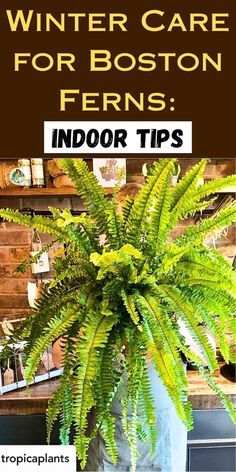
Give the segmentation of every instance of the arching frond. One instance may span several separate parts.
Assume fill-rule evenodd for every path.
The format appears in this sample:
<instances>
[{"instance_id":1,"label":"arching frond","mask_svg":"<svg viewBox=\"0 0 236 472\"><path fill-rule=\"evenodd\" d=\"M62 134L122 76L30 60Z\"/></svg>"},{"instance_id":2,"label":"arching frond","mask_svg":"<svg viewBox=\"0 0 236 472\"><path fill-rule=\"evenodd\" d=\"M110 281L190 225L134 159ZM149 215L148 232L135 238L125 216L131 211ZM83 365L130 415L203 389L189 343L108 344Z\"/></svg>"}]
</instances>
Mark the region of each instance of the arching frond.
<instances>
[{"instance_id":1,"label":"arching frond","mask_svg":"<svg viewBox=\"0 0 236 472\"><path fill-rule=\"evenodd\" d=\"M168 302L178 316L182 319L193 338L198 345L208 365L210 370L213 371L217 368L217 363L214 351L207 338L202 328L196 323L194 314L195 310L187 298L182 294L180 290L173 286L159 285L157 288L157 290L162 297Z\"/></svg>"},{"instance_id":2,"label":"arching frond","mask_svg":"<svg viewBox=\"0 0 236 472\"><path fill-rule=\"evenodd\" d=\"M48 326L44 330L40 337L36 342L33 348L28 357L24 371L25 378L28 384L32 382L35 373L39 364L41 356L44 352L51 344L53 341L65 333L68 329L76 320L80 316L77 310L69 308L71 309L66 309L58 316L49 321Z\"/></svg>"},{"instance_id":3,"label":"arching frond","mask_svg":"<svg viewBox=\"0 0 236 472\"><path fill-rule=\"evenodd\" d=\"M192 422L189 405L187 401L187 383L181 358L179 351L180 342L177 335L173 330L171 321L168 316L158 303L155 295L147 291L143 296L136 295L136 299L137 305L144 319L145 332L148 337L149 347L158 372L174 404L181 419L190 427Z\"/></svg>"},{"instance_id":4,"label":"arching frond","mask_svg":"<svg viewBox=\"0 0 236 472\"><path fill-rule=\"evenodd\" d=\"M131 209L129 217L126 224L127 232L127 242L128 242L134 245L138 245L139 238L141 233L143 224L146 223L146 218L152 204L153 200L156 196L160 189L163 183L166 179L174 164L174 159L163 159L158 163L156 163L155 168L153 174L149 176L147 183L142 189L139 193Z\"/></svg>"},{"instance_id":5,"label":"arching frond","mask_svg":"<svg viewBox=\"0 0 236 472\"><path fill-rule=\"evenodd\" d=\"M99 374L95 384L95 389L94 394L96 395L99 412L97 419L97 427L92 434L96 434L99 427L101 428L101 432L106 445L106 449L111 461L115 464L118 458L118 450L115 438L115 417L110 412L111 405L118 388L121 382L124 369L124 363L120 362L118 364L114 354L114 350L111 345L106 345L102 354Z\"/></svg>"},{"instance_id":6,"label":"arching frond","mask_svg":"<svg viewBox=\"0 0 236 472\"><path fill-rule=\"evenodd\" d=\"M172 195L170 183L170 174L163 183L162 187L151 210L149 222L150 228L147 235L147 240L149 244L152 249L152 253L155 254L160 246L163 244L166 239L168 232L168 226L170 219L170 210L173 197Z\"/></svg>"},{"instance_id":7,"label":"arching frond","mask_svg":"<svg viewBox=\"0 0 236 472\"><path fill-rule=\"evenodd\" d=\"M100 232L100 234L105 233L107 234L107 211L109 211L109 205L104 193L102 186L99 184L97 179L93 173L88 171L86 163L81 159L66 159L60 159L60 166L64 169L74 182L79 194L88 207L90 214L96 223Z\"/></svg>"},{"instance_id":8,"label":"arching frond","mask_svg":"<svg viewBox=\"0 0 236 472\"><path fill-rule=\"evenodd\" d=\"M233 222L236 221L236 206L228 209L224 209L220 211L213 217L201 220L198 224L191 227L187 228L183 234L183 238L185 237L193 241L198 240L202 241L203 238L213 231L221 231L228 226Z\"/></svg>"},{"instance_id":9,"label":"arching frond","mask_svg":"<svg viewBox=\"0 0 236 472\"><path fill-rule=\"evenodd\" d=\"M140 413L144 420L144 427L147 432L148 441L150 446L150 452L151 458L154 454L157 446L158 431L156 422L157 422L153 396L150 383L148 376L148 369L146 365L143 372L142 383L139 395L139 399Z\"/></svg>"},{"instance_id":10,"label":"arching frond","mask_svg":"<svg viewBox=\"0 0 236 472\"><path fill-rule=\"evenodd\" d=\"M203 159L199 162L186 173L178 183L175 188L173 194L171 210L172 210L172 216L176 215L181 213L181 208L185 203L189 201L189 198L192 193L197 190L204 171L208 161L208 159Z\"/></svg>"},{"instance_id":11,"label":"arching frond","mask_svg":"<svg viewBox=\"0 0 236 472\"><path fill-rule=\"evenodd\" d=\"M135 325L140 327L139 323L140 323L139 315L136 309L134 300L132 294L128 294L125 290L122 290L121 295L124 302L124 304L131 318Z\"/></svg>"},{"instance_id":12,"label":"arching frond","mask_svg":"<svg viewBox=\"0 0 236 472\"><path fill-rule=\"evenodd\" d=\"M117 322L117 316L111 316L107 317L101 314L89 312L86 317L82 325L79 340L76 346L76 356L79 365L76 372L73 415L76 432L75 437L75 442L78 454L81 460L82 467L85 465L87 456L88 440L85 434L88 422L87 415L95 403L92 385L96 379L97 375L96 365L98 364L101 357L101 348L105 347L109 334L112 328Z\"/></svg>"}]
</instances>

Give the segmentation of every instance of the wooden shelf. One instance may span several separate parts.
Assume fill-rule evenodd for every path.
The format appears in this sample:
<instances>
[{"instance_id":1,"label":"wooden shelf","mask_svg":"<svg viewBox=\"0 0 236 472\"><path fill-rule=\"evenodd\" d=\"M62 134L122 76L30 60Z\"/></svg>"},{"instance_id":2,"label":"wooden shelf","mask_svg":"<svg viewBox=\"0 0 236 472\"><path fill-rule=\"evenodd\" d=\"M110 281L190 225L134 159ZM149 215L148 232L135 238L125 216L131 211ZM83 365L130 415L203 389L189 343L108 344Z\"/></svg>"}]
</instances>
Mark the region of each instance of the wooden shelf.
<instances>
[{"instance_id":1,"label":"wooden shelf","mask_svg":"<svg viewBox=\"0 0 236 472\"><path fill-rule=\"evenodd\" d=\"M47 188L28 188L30 189L14 188L0 189L0 197L20 197L24 198L28 197L49 196L70 196L77 195L77 193L76 189L69 187L53 188L55 187L49 187ZM113 189L111 188L104 188L105 192L109 194L112 193Z\"/></svg>"},{"instance_id":2,"label":"wooden shelf","mask_svg":"<svg viewBox=\"0 0 236 472\"><path fill-rule=\"evenodd\" d=\"M57 388L59 383L59 379L52 379L45 382L32 385L29 387L29 391L25 388L6 393L0 397L0 415L14 415L44 414L48 405L48 401ZM198 371L187 371L188 383L188 395L194 409L199 409L222 408L218 398L202 378L200 378ZM214 377L220 385L223 392L230 397L231 401L236 405L235 383L223 377L219 369L214 373Z\"/></svg>"},{"instance_id":3,"label":"wooden shelf","mask_svg":"<svg viewBox=\"0 0 236 472\"><path fill-rule=\"evenodd\" d=\"M53 187L43 188L33 188L25 189L17 187L12 188L0 189L0 197L20 197L24 198L25 197L52 196L72 196L77 195L76 189L71 187L65 187L57 188ZM216 193L236 193L236 187L229 187ZM114 189L110 187L103 188L107 194L111 194Z\"/></svg>"}]
</instances>

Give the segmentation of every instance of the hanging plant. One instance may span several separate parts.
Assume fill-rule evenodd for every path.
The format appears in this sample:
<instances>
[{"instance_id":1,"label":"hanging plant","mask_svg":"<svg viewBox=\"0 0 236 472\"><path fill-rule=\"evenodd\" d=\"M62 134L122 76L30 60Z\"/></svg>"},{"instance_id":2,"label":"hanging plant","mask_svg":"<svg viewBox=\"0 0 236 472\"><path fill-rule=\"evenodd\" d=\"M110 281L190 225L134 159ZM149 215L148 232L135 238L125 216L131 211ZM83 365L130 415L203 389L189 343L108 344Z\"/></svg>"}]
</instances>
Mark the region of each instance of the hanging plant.
<instances>
[{"instance_id":1,"label":"hanging plant","mask_svg":"<svg viewBox=\"0 0 236 472\"><path fill-rule=\"evenodd\" d=\"M117 461L117 447L114 435L115 419L111 413L111 402L121 386L124 369L127 375L126 389L122 396L123 426L131 451L132 470L135 470L137 454L137 437L144 431L153 453L156 443L155 414L147 372L146 357L148 350L156 369L172 400L179 416L190 430L192 426L192 409L187 397L187 380L181 360L181 351L198 370L200 374L219 397L232 419L236 420L233 406L212 376L218 365L215 353L205 333L205 326L212 333L226 362L233 362L233 357L224 332L233 332L234 322L236 285L233 269L216 250L205 246L204 241L212 231L221 232L236 219L236 207L231 199L223 210L186 228L182 236L172 240L171 235L178 222L209 206L208 196L226 187L235 185L235 177L231 176L198 186L208 160L203 159L183 176L175 187L171 187L172 176L176 174L176 160L172 158L158 160L136 199L126 198L121 215L115 198L108 199L93 173L89 172L86 163L79 159L63 159L60 164L74 182L81 197L87 206L89 213L73 217L69 210L51 209L53 218L31 217L6 209L0 210L0 216L6 220L31 227L50 234L54 240L66 244L65 256L56 258L54 266L55 280L45 291L31 318L23 324L15 337L27 339L25 374L28 384L32 381L41 355L56 338L63 337L64 367L59 386L49 403L47 414L48 440L54 423L59 415L61 423L60 437L62 444L68 444L70 431L74 426L74 441L82 468L86 463L89 442L101 430L112 463ZM201 351L201 358L191 350L180 333L178 320L182 320ZM88 431L88 414L95 406L96 418L92 430ZM132 408L132 417L126 415L129 403ZM106 236L104 245L99 244L101 234Z\"/></svg>"}]
</instances>

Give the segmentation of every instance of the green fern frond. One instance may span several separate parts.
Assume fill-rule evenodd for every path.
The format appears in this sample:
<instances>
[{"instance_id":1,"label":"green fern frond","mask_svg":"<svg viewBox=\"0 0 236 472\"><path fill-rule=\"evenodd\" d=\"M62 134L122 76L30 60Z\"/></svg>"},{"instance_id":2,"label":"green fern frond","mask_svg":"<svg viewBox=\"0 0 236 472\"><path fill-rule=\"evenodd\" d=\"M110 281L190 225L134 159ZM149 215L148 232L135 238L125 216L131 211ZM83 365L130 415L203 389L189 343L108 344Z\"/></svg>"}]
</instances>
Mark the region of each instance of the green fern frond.
<instances>
[{"instance_id":1,"label":"green fern frond","mask_svg":"<svg viewBox=\"0 0 236 472\"><path fill-rule=\"evenodd\" d=\"M198 288L195 293L190 293L188 288L185 293L197 306L201 313L202 317L202 321L214 338L226 363L230 362L229 361L230 355L230 347L226 336L226 332L230 330L228 326L232 315L232 313L229 314L229 309L228 305L222 304L221 300L222 298L217 291L209 293L209 291L204 291L204 295L201 296ZM217 295L214 299L214 292Z\"/></svg>"},{"instance_id":2,"label":"green fern frond","mask_svg":"<svg viewBox=\"0 0 236 472\"><path fill-rule=\"evenodd\" d=\"M57 226L55 222L52 221L48 218L38 215L32 217L28 217L22 214L17 210L0 210L0 216L7 220L7 221L11 221L17 224L27 226L41 232L50 234L54 238L60 240L64 240L64 232Z\"/></svg>"},{"instance_id":3,"label":"green fern frond","mask_svg":"<svg viewBox=\"0 0 236 472\"><path fill-rule=\"evenodd\" d=\"M173 189L169 181L174 171L175 159L160 159L153 167L153 171L136 199L126 198L121 216L116 202L117 188L113 198L108 198L94 176L81 159L63 159L63 165L75 183L88 211L75 217L69 210L50 209L52 216L45 218L38 216L31 217L11 210L0 210L0 218L51 234L53 240L63 244L64 251L58 252L53 261L54 281L42 291L42 297L37 301L31 318L15 330L10 340L3 341L3 359L10 355L10 342L26 341L26 375L28 383L32 380L42 353L57 337L62 337L63 370L58 390L50 401L47 414L48 441L56 418L60 419L60 442L69 445L72 435L82 467L86 465L89 443L98 434L102 435L111 462L115 464L118 458L115 417L112 413L113 401L120 400L122 412L122 425L131 451L131 468L134 472L139 453L138 440L149 442L152 454L156 448L157 424L146 355L151 356L151 370L155 369L174 405L178 415L188 428L192 428L192 408L187 395L187 379L180 352L184 354L189 362L194 365L220 399L232 418L236 420L230 400L222 393L214 378L214 372L218 367L216 355L206 332L214 338L226 362L235 362L235 356L227 336L235 343L236 288L234 272L228 262L214 249L207 247L207 236L213 231L218 234L234 220L236 212L232 199L228 200L223 209L186 229L181 237L172 240L177 222L204 209L215 199L217 191L236 184L235 175L200 185L207 159L203 159L187 173ZM196 354L186 334L182 333L182 323L189 333L201 354ZM95 416L90 425L90 413ZM105 245L100 241L104 233Z\"/></svg>"},{"instance_id":4,"label":"green fern frond","mask_svg":"<svg viewBox=\"0 0 236 472\"><path fill-rule=\"evenodd\" d=\"M105 347L110 331L117 322L117 316L112 316L106 317L101 314L89 312L86 317L82 326L81 331L82 333L76 346L76 354L79 364L76 372L74 405L73 410L74 422L76 431L75 440L79 457L81 460L81 466L84 467L86 462L88 443L85 433L87 426L87 414L95 403L92 386L92 384L95 380L97 375L96 366L98 364L101 357L101 348Z\"/></svg>"},{"instance_id":5,"label":"green fern frond","mask_svg":"<svg viewBox=\"0 0 236 472\"><path fill-rule=\"evenodd\" d=\"M203 246L202 248L202 252L207 252L207 253L209 256L210 257L223 268L227 271L229 270L229 264L225 257L217 250L214 248L210 248ZM233 268L231 265L231 269Z\"/></svg>"},{"instance_id":6,"label":"green fern frond","mask_svg":"<svg viewBox=\"0 0 236 472\"><path fill-rule=\"evenodd\" d=\"M110 244L112 248L117 249L119 249L124 243L124 231L122 218L118 211L118 206L116 200L112 200L110 208L108 212L107 210L107 224Z\"/></svg>"},{"instance_id":7,"label":"green fern frond","mask_svg":"<svg viewBox=\"0 0 236 472\"><path fill-rule=\"evenodd\" d=\"M191 250L191 245L186 244L183 246L179 246L174 243L169 243L165 249L164 255L163 255L161 263L158 264L158 268L156 269L155 274L157 277L157 274L167 273L172 270L175 265L181 260L183 256Z\"/></svg>"},{"instance_id":8,"label":"green fern frond","mask_svg":"<svg viewBox=\"0 0 236 472\"><path fill-rule=\"evenodd\" d=\"M122 419L122 423L127 439L127 441L130 447L131 465L131 471L135 472L137 460L139 453L137 445L139 424L138 407L138 403L142 382L143 372L145 364L145 360L146 348L143 335L140 332L136 337L131 333L129 340L129 344L126 356L127 385L126 388L126 397L123 403ZM131 416L129 413L129 405L131 408Z\"/></svg>"},{"instance_id":9,"label":"green fern frond","mask_svg":"<svg viewBox=\"0 0 236 472\"><path fill-rule=\"evenodd\" d=\"M206 209L211 207L216 200L217 200L218 196L216 196L209 199L209 198L198 203L196 201L191 209L189 206L187 212L183 216L184 219L189 217L190 216L194 216L197 212L201 213Z\"/></svg>"},{"instance_id":10,"label":"green fern frond","mask_svg":"<svg viewBox=\"0 0 236 472\"><path fill-rule=\"evenodd\" d=\"M228 226L233 222L236 221L236 207L231 207L231 208L220 211L215 215L213 217L202 220L196 225L187 228L183 234L183 238L191 239L193 241L197 240L202 241L202 238L206 237L210 233L213 231L221 231Z\"/></svg>"},{"instance_id":11,"label":"green fern frond","mask_svg":"<svg viewBox=\"0 0 236 472\"><path fill-rule=\"evenodd\" d=\"M235 284L233 286L230 281L226 280L220 280L218 276L215 277L207 275L199 275L198 277L197 273L194 277L189 278L180 277L176 277L175 282L176 286L180 287L193 286L199 285L205 287L203 286L208 287L213 289L217 289L219 287L219 283L221 283L221 289L226 291L230 291L228 292L234 294L236 293L236 289Z\"/></svg>"},{"instance_id":12,"label":"green fern frond","mask_svg":"<svg viewBox=\"0 0 236 472\"><path fill-rule=\"evenodd\" d=\"M193 200L196 198L199 200L213 194L228 188L230 187L234 187L236 184L236 175L232 175L218 179L213 180L202 185L198 187L192 196Z\"/></svg>"},{"instance_id":13,"label":"green fern frond","mask_svg":"<svg viewBox=\"0 0 236 472\"><path fill-rule=\"evenodd\" d=\"M223 279L223 276L230 280L233 284L235 281L235 275L232 267L224 258L224 266L215 256L214 258L214 254L209 251L206 253L201 251L201 247L199 251L195 250L190 250L182 256L180 260L177 262L176 267L180 268L184 270L189 270L193 274L196 272L200 272L212 274L219 274Z\"/></svg>"},{"instance_id":14,"label":"green fern frond","mask_svg":"<svg viewBox=\"0 0 236 472\"><path fill-rule=\"evenodd\" d=\"M29 256L29 258L25 260L18 265L15 270L15 272L25 272L33 263L37 263L42 255L46 252L48 252L51 247L56 243L56 240L54 240L44 246L43 247L40 251L37 252L37 254L33 256Z\"/></svg>"},{"instance_id":15,"label":"green fern frond","mask_svg":"<svg viewBox=\"0 0 236 472\"><path fill-rule=\"evenodd\" d=\"M235 316L229 320L229 325L232 338L232 341L235 345L236 343L236 316Z\"/></svg>"},{"instance_id":16,"label":"green fern frond","mask_svg":"<svg viewBox=\"0 0 236 472\"><path fill-rule=\"evenodd\" d=\"M134 324L140 329L141 329L139 315L135 307L135 303L132 295L125 292L127 291L123 290L122 289L121 294L122 298L126 309L130 316Z\"/></svg>"},{"instance_id":17,"label":"green fern frond","mask_svg":"<svg viewBox=\"0 0 236 472\"><path fill-rule=\"evenodd\" d=\"M62 408L60 420L61 421L60 432L60 440L61 444L66 445L70 445L70 435L73 418L73 403L72 401L73 397L72 393L71 386L67 380L67 383L66 388L64 392L62 404Z\"/></svg>"},{"instance_id":18,"label":"green fern frond","mask_svg":"<svg viewBox=\"0 0 236 472\"><path fill-rule=\"evenodd\" d=\"M126 224L129 218L132 207L134 203L134 197L133 199L130 195L126 196L125 200L122 206L122 215L124 226L126 226Z\"/></svg>"},{"instance_id":19,"label":"green fern frond","mask_svg":"<svg viewBox=\"0 0 236 472\"><path fill-rule=\"evenodd\" d=\"M35 229L40 232L49 234L57 241L66 243L70 244L72 239L76 243L80 244L84 252L84 246L85 240L81 234L73 228L63 229L57 226L57 221L39 215L31 217L20 213L18 210L0 209L0 217L4 218L6 221L11 222L31 228ZM83 240L81 245L81 236Z\"/></svg>"},{"instance_id":20,"label":"green fern frond","mask_svg":"<svg viewBox=\"0 0 236 472\"><path fill-rule=\"evenodd\" d=\"M196 365L198 366L199 372L203 379L205 379L210 388L216 393L220 400L223 407L228 413L234 423L236 423L236 414L234 406L231 400L224 393L221 389L220 387L215 380L210 372L200 364Z\"/></svg>"},{"instance_id":21,"label":"green fern frond","mask_svg":"<svg viewBox=\"0 0 236 472\"><path fill-rule=\"evenodd\" d=\"M213 288L220 284L222 290L226 290L232 293L235 293L236 278L235 274L230 265L222 267L216 260L212 260L207 254L202 254L192 250L187 253L176 263L174 271L175 284L179 286L190 286L198 284L211 287Z\"/></svg>"},{"instance_id":22,"label":"green fern frond","mask_svg":"<svg viewBox=\"0 0 236 472\"><path fill-rule=\"evenodd\" d=\"M70 265L62 272L57 276L54 279L50 284L49 290L50 288L50 290L63 282L68 280L73 279L77 281L82 280L90 273L91 275L91 280L92 278L92 274L94 273L93 268L91 264L87 263L83 260L78 258L76 262L76 264Z\"/></svg>"},{"instance_id":23,"label":"green fern frond","mask_svg":"<svg viewBox=\"0 0 236 472\"><path fill-rule=\"evenodd\" d=\"M63 313L65 308L71 309L71 307L78 312L86 311L91 302L90 300L94 300L94 294L88 282L86 285L80 283L80 285L77 280L72 279L71 281L64 281L56 285L58 286L49 289L48 287L43 290L42 297L37 302L37 307L35 311L27 345L25 349L26 356L28 356L34 348L36 343L40 340L43 330L45 330L56 312L59 316Z\"/></svg>"},{"instance_id":24,"label":"green fern frond","mask_svg":"<svg viewBox=\"0 0 236 472\"><path fill-rule=\"evenodd\" d=\"M193 192L193 190L197 189L201 178L202 178L205 168L208 162L208 159L202 159L185 174L178 183L174 189L171 208L173 213L171 214L177 213L180 209L184 202L189 199L189 197Z\"/></svg>"},{"instance_id":25,"label":"green fern frond","mask_svg":"<svg viewBox=\"0 0 236 472\"><path fill-rule=\"evenodd\" d=\"M53 426L58 417L59 416L62 409L62 405L65 389L68 388L68 380L65 376L60 379L60 383L57 389L53 394L48 403L48 407L46 411L47 427L47 441L49 445L50 443L50 439L53 428Z\"/></svg>"},{"instance_id":26,"label":"green fern frond","mask_svg":"<svg viewBox=\"0 0 236 472\"><path fill-rule=\"evenodd\" d=\"M65 227L69 225L75 227L77 231L79 227L80 232L82 232L84 236L86 236L94 250L99 247L99 232L97 228L94 224L93 220L88 214L84 212L77 216L73 216L70 211L63 210L56 219L59 226L59 221L62 221L61 227ZM48 208L52 211L51 207Z\"/></svg>"},{"instance_id":27,"label":"green fern frond","mask_svg":"<svg viewBox=\"0 0 236 472\"><path fill-rule=\"evenodd\" d=\"M174 190L173 194L169 227L169 233L173 227L174 228L178 221L179 220L187 216L187 214L191 212L192 208L192 196L194 192L198 189L199 182L202 177L205 168L208 161L207 159L203 159L198 163L185 174L176 186ZM194 203L199 202L200 198Z\"/></svg>"},{"instance_id":28,"label":"green fern frond","mask_svg":"<svg viewBox=\"0 0 236 472\"><path fill-rule=\"evenodd\" d=\"M218 317L216 320L217 327L216 332L215 339L220 349L220 351L226 363L228 364L230 360L230 346L226 335L227 331L228 324L227 319L224 313L219 313Z\"/></svg>"},{"instance_id":29,"label":"green fern frond","mask_svg":"<svg viewBox=\"0 0 236 472\"><path fill-rule=\"evenodd\" d=\"M202 306L204 310L213 315L217 316L221 312L225 314L228 320L232 319L236 313L236 302L235 298L228 293L216 287L214 289L209 287L203 286L198 286L194 287L188 287L182 288L182 292L186 295L187 298L191 300L194 306Z\"/></svg>"},{"instance_id":30,"label":"green fern frond","mask_svg":"<svg viewBox=\"0 0 236 472\"><path fill-rule=\"evenodd\" d=\"M90 221L90 217L86 217L86 214L82 214L78 216L73 216L70 210L64 209L66 210L61 211L59 215L54 219L58 227L67 232L69 237L74 244L79 247L82 254L86 256L89 251L95 250L99 248L99 234L94 225L93 221ZM54 210L50 207L49 207L52 211ZM54 213L55 215L55 208Z\"/></svg>"},{"instance_id":31,"label":"green fern frond","mask_svg":"<svg viewBox=\"0 0 236 472\"><path fill-rule=\"evenodd\" d=\"M172 157L171 159L163 159L159 162L155 164L155 169L152 175L150 175L146 184L141 190L135 200L130 212L130 214L126 224L127 234L126 241L132 244L137 246L139 241L140 234L141 234L143 225L146 223L146 218L153 200L156 196L162 186L173 166L175 161Z\"/></svg>"},{"instance_id":32,"label":"green fern frond","mask_svg":"<svg viewBox=\"0 0 236 472\"><path fill-rule=\"evenodd\" d=\"M89 171L85 162L81 159L70 159L66 158L60 160L60 165L66 172L71 178L75 184L79 194L85 203L88 207L91 216L96 223L99 230L100 234L105 233L107 234L107 211L109 211L109 205L104 193L102 186L99 184L97 179L93 173Z\"/></svg>"},{"instance_id":33,"label":"green fern frond","mask_svg":"<svg viewBox=\"0 0 236 472\"><path fill-rule=\"evenodd\" d=\"M189 414L189 406L186 400L187 398L187 382L181 358L178 347L180 343L176 333L174 333L171 322L168 316L165 312L159 305L157 301L158 298L153 296L150 292L146 291L143 296L136 295L136 300L138 308L145 320L144 326L148 335L152 354L155 363L155 359L161 362L162 367L160 371L157 363L156 365L159 375L161 375L162 380L177 409L177 411L181 419L191 428L192 420ZM170 382L170 377L175 380ZM165 374L168 369L168 376ZM154 340L155 346L152 345Z\"/></svg>"},{"instance_id":34,"label":"green fern frond","mask_svg":"<svg viewBox=\"0 0 236 472\"><path fill-rule=\"evenodd\" d=\"M201 159L197 164L191 168L177 184L175 188L174 188L172 204L172 211L174 210L176 211L189 196L193 190L197 189L201 178L202 178L205 168L208 162L208 159Z\"/></svg>"},{"instance_id":35,"label":"green fern frond","mask_svg":"<svg viewBox=\"0 0 236 472\"><path fill-rule=\"evenodd\" d=\"M122 362L118 366L115 357L114 349L111 344L107 344L102 353L102 355L99 370L99 374L95 383L94 396L96 396L97 408L99 412L97 419L96 427L92 434L92 438L95 436L99 427L101 428L102 435L105 442L107 452L112 463L116 464L118 457L118 450L115 438L115 419L110 412L110 408L114 397L121 381L122 375L124 371L124 366Z\"/></svg>"},{"instance_id":36,"label":"green fern frond","mask_svg":"<svg viewBox=\"0 0 236 472\"><path fill-rule=\"evenodd\" d=\"M101 430L102 436L105 442L106 448L106 450L112 463L116 465L118 458L118 449L115 438L115 431L116 427L115 422L115 417L113 417L108 411L106 418L104 418L102 423L101 426Z\"/></svg>"},{"instance_id":37,"label":"green fern frond","mask_svg":"<svg viewBox=\"0 0 236 472\"><path fill-rule=\"evenodd\" d=\"M46 413L47 427L47 442L50 443L50 438L55 421L60 415L60 437L61 443L66 445L69 444L69 439L70 431L72 424L72 404L73 406L72 397L72 385L70 381L70 373L73 368L71 361L70 348L71 350L71 343L70 339L68 339L63 341L64 361L63 372L60 381L58 389L54 392L52 397L49 399L48 406Z\"/></svg>"},{"instance_id":38,"label":"green fern frond","mask_svg":"<svg viewBox=\"0 0 236 472\"><path fill-rule=\"evenodd\" d=\"M215 180L198 186L199 176L201 179L202 172L200 168L199 173L195 174L194 180L190 182L190 187L180 200L176 203L174 208L172 210L169 228L170 230L174 228L178 221L179 220L187 217L196 213L195 211L203 209L208 206L201 202L201 200L230 186L236 185L236 176L231 176L225 177L221 179ZM196 166L201 165L201 162L205 165L203 160ZM192 171L190 169L190 174Z\"/></svg>"},{"instance_id":39,"label":"green fern frond","mask_svg":"<svg viewBox=\"0 0 236 472\"><path fill-rule=\"evenodd\" d=\"M145 425L145 430L147 430L147 435L150 448L150 455L153 456L155 452L157 446L158 432L156 423L157 423L154 401L148 376L148 369L146 365L143 372L142 384L139 396L140 413L144 419Z\"/></svg>"},{"instance_id":40,"label":"green fern frond","mask_svg":"<svg viewBox=\"0 0 236 472\"><path fill-rule=\"evenodd\" d=\"M150 215L149 226L150 224L150 231L147 235L147 239L148 243L152 249L152 253L156 253L159 247L163 244L166 239L168 226L170 218L170 210L172 199L172 195L170 183L170 176L167 176L163 184L155 203L153 205Z\"/></svg>"},{"instance_id":41,"label":"green fern frond","mask_svg":"<svg viewBox=\"0 0 236 472\"><path fill-rule=\"evenodd\" d=\"M32 220L31 216L19 213L21 212L17 210L14 210L16 211L6 208L8 209L0 209L0 217L9 222L13 222L20 225L28 227L33 227L32 224Z\"/></svg>"},{"instance_id":42,"label":"green fern frond","mask_svg":"<svg viewBox=\"0 0 236 472\"><path fill-rule=\"evenodd\" d=\"M195 315L195 309L184 295L180 290L173 286L159 285L157 288L157 290L162 297L168 302L178 316L182 319L193 338L198 345L211 371L216 370L218 365L216 360L214 351L201 327L196 324L194 313Z\"/></svg>"},{"instance_id":43,"label":"green fern frond","mask_svg":"<svg viewBox=\"0 0 236 472\"><path fill-rule=\"evenodd\" d=\"M25 368L24 372L27 383L30 384L33 380L34 375L37 369L41 356L46 349L50 346L53 341L65 333L68 329L80 316L77 310L69 308L71 309L65 309L60 315L55 317L49 321L48 326L44 330L28 357Z\"/></svg>"}]
</instances>

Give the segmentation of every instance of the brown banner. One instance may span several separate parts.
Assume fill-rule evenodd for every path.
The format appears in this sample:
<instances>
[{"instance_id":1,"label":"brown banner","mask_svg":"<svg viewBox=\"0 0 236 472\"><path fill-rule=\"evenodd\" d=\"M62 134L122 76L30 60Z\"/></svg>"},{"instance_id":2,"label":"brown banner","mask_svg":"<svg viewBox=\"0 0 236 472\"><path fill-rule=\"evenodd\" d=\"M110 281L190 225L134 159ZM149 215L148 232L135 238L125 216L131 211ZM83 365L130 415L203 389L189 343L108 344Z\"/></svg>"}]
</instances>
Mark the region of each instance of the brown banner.
<instances>
[{"instance_id":1,"label":"brown banner","mask_svg":"<svg viewBox=\"0 0 236 472\"><path fill-rule=\"evenodd\" d=\"M125 0L117 2L91 0L87 2L62 1L40 2L12 0L2 1L0 8L1 56L1 135L0 158L52 157L44 153L44 121L92 121L120 121L141 121L144 127L146 121L191 121L193 134L192 149L192 157L228 158L235 157L235 130L234 107L235 103L234 31L235 4L232 0L208 2L198 0L173 2L150 0L133 2ZM128 157L144 157L140 154Z\"/></svg>"}]
</instances>

